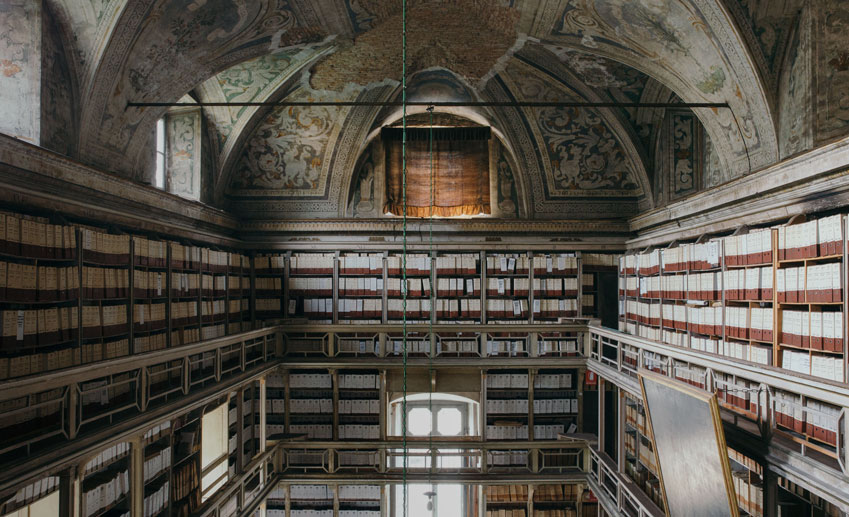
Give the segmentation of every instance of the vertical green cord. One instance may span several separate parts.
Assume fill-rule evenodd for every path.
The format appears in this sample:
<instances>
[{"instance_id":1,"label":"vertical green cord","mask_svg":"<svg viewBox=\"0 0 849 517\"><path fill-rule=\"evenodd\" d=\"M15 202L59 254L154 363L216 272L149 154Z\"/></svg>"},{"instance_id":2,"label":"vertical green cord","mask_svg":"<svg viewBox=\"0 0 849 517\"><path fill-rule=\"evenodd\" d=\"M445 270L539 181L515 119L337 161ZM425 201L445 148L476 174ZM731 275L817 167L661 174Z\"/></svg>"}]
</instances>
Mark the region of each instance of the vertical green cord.
<instances>
[{"instance_id":1,"label":"vertical green cord","mask_svg":"<svg viewBox=\"0 0 849 517\"><path fill-rule=\"evenodd\" d=\"M406 127L407 106L406 101L406 0L402 0L402 172L403 220L402 287L403 305L402 310L403 334L402 338L403 350L403 389L402 412L403 468L402 472L403 488L402 504L404 517L408 516L407 491L407 477L408 461L407 438L407 362L408 358L407 341L407 294L408 290L407 281L407 210L406 145L407 138Z\"/></svg>"},{"instance_id":2,"label":"vertical green cord","mask_svg":"<svg viewBox=\"0 0 849 517\"><path fill-rule=\"evenodd\" d=\"M429 231L429 251L432 262L434 257L433 238L433 220L435 204L434 201L434 172L433 149L433 113L434 107L430 105L427 109L430 114L429 147L430 169L430 208ZM429 472L433 473L435 459L433 453L433 424L436 420L433 413L432 397L433 391L433 358L435 351L431 348L429 353L428 370L428 403L429 413L431 417L431 429L429 435L429 455L431 462ZM431 316L429 326L429 336L431 347L435 341L433 334L433 320L435 316L435 291L436 287L432 281L431 286ZM433 491L433 486L431 482L431 491ZM433 280L433 274L430 279Z\"/></svg>"}]
</instances>

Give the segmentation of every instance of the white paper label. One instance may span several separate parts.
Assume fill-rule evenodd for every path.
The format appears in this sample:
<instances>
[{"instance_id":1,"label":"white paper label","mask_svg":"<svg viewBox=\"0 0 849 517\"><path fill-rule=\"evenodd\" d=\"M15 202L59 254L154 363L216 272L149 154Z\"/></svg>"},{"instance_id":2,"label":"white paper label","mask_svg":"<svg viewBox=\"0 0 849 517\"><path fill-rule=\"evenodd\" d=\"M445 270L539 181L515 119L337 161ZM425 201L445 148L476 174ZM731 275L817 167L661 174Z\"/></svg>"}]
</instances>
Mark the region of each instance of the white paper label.
<instances>
[{"instance_id":1,"label":"white paper label","mask_svg":"<svg viewBox=\"0 0 849 517\"><path fill-rule=\"evenodd\" d=\"M24 323L25 319L23 310L19 310L17 313L17 321L16 338L18 341L22 341L24 336Z\"/></svg>"},{"instance_id":2,"label":"white paper label","mask_svg":"<svg viewBox=\"0 0 849 517\"><path fill-rule=\"evenodd\" d=\"M507 258L505 257L501 257L500 260L500 269L502 272L506 272L507 270Z\"/></svg>"},{"instance_id":3,"label":"white paper label","mask_svg":"<svg viewBox=\"0 0 849 517\"><path fill-rule=\"evenodd\" d=\"M552 257L548 256L546 258L546 272L551 273L553 269L553 261Z\"/></svg>"},{"instance_id":4,"label":"white paper label","mask_svg":"<svg viewBox=\"0 0 849 517\"><path fill-rule=\"evenodd\" d=\"M295 314L296 308L296 300L292 299L294 300L289 300L288 313L291 314Z\"/></svg>"},{"instance_id":5,"label":"white paper label","mask_svg":"<svg viewBox=\"0 0 849 517\"><path fill-rule=\"evenodd\" d=\"M511 271L515 271L516 261L516 259L511 257L508 262L508 270Z\"/></svg>"},{"instance_id":6,"label":"white paper label","mask_svg":"<svg viewBox=\"0 0 849 517\"><path fill-rule=\"evenodd\" d=\"M534 299L533 310L534 314L540 313L541 309L541 301L538 299Z\"/></svg>"},{"instance_id":7,"label":"white paper label","mask_svg":"<svg viewBox=\"0 0 849 517\"><path fill-rule=\"evenodd\" d=\"M466 280L466 294L473 294L474 290L474 283L472 278Z\"/></svg>"},{"instance_id":8,"label":"white paper label","mask_svg":"<svg viewBox=\"0 0 849 517\"><path fill-rule=\"evenodd\" d=\"M497 278L497 283L498 293L504 295L505 293L505 279L501 278Z\"/></svg>"},{"instance_id":9,"label":"white paper label","mask_svg":"<svg viewBox=\"0 0 849 517\"><path fill-rule=\"evenodd\" d=\"M519 300L513 300L513 314L517 316L521 314L521 301Z\"/></svg>"}]
</instances>

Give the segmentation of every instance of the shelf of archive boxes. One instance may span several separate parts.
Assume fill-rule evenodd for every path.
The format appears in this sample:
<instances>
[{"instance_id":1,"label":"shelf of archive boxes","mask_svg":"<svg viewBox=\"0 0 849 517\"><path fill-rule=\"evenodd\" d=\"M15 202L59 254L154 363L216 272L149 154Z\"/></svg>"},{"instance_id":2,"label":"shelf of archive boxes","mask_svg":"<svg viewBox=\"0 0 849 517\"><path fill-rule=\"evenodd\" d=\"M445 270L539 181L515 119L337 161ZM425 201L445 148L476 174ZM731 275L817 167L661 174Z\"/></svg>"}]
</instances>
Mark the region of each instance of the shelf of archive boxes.
<instances>
[{"instance_id":1,"label":"shelf of archive boxes","mask_svg":"<svg viewBox=\"0 0 849 517\"><path fill-rule=\"evenodd\" d=\"M849 284L849 267L847 267L847 217L841 217L841 251L837 256L811 259L790 260L780 261L778 250L778 228L770 228L772 244L772 262L754 265L750 267L762 267L771 265L773 273L773 299L754 301L726 300L724 284L725 274L729 269L725 259L725 239L719 240L720 250L720 267L712 269L719 272L720 294L722 334L718 336L724 343L727 338L725 321L726 313L725 308L729 306L739 306L744 303L750 308L755 304L759 305L768 303L772 305L773 337L772 342L752 340L747 341L765 344L769 343L772 349L771 364L777 366L782 364L782 350L792 347L781 343L782 318L781 313L782 307L801 306L797 303L779 303L778 297L777 273L781 265L791 263L795 264L800 263L807 267L808 262L815 261L840 260L841 268L841 277L844 292ZM801 304L802 306L825 305L842 307L843 323L844 348L842 352L834 352L843 356L844 382L849 382L849 369L845 363L848 356L849 341L846 337L848 328L847 321L849 314L849 297L844 295L841 302L817 304ZM625 311L625 315L620 314L620 321L632 322L638 330L641 326L656 327L649 325L645 325L628 318L626 303L628 299L640 299L628 295L626 283L626 292L620 295L620 307ZM635 268L635 272L632 276L620 271L620 278L631 276L636 277L639 291L640 268ZM687 337L686 348L691 348L692 331L687 330L683 332ZM794 217L786 225L798 223L800 218ZM741 228L732 235L739 235L745 232L747 228ZM786 369L794 375L811 376ZM685 274L688 283L691 271L688 269ZM661 256L661 276L665 270ZM661 309L661 320L660 331L664 328ZM809 354L813 353L810 348L804 348ZM659 303L663 304L665 299L661 298ZM735 337L731 340L741 340ZM700 241L705 239L704 235ZM685 282L685 292L687 287Z\"/></svg>"},{"instance_id":2,"label":"shelf of archive boxes","mask_svg":"<svg viewBox=\"0 0 849 517\"><path fill-rule=\"evenodd\" d=\"M640 273L640 268L635 266L633 274L623 273L620 267L619 272L620 279L625 279L624 286L624 293L619 293L620 305L619 322L634 323L638 336L640 327L647 327L662 332L666 330L683 333L686 337L686 348L691 348L691 340L693 332L688 329L675 329L673 325L664 325L663 306L670 301L673 306L681 304L685 306L708 306L711 301L695 300L690 299L687 295L689 282L691 273L719 272L719 291L721 295L719 302L723 309L721 313L721 326L724 333L720 336L711 336L724 339L725 326L724 322L725 314L724 308L726 303L725 299L724 280L725 267L723 258L724 254L720 253L718 266L711 268L692 271L688 268L683 271L668 271L663 261L663 249L669 249L678 246L677 240L664 248L649 249L631 256L647 255L655 251L659 253L659 273L650 275L644 275ZM637 320L629 319L627 313L627 300L650 302L660 306L660 322L658 326L642 323ZM683 299L666 298L663 294L663 284L662 280L663 276L684 276L684 290L685 295ZM640 296L640 279L655 277L661 278L661 296L657 298L644 298ZM637 296L627 294L627 277L635 278L637 284ZM701 244L707 241L707 237L703 235L694 243Z\"/></svg>"},{"instance_id":3,"label":"shelf of archive boxes","mask_svg":"<svg viewBox=\"0 0 849 517\"><path fill-rule=\"evenodd\" d=\"M437 294L438 277L437 268L433 266L441 252L433 251L430 255L431 273L426 277L430 282L430 295L429 300L431 304L430 321L435 324L440 322L436 312L436 302L439 298ZM486 265L487 251L479 251L478 263L480 271L477 276L481 281L481 315L478 319L479 323L487 323L489 319L486 314L486 304L487 300L486 289L487 276ZM339 295L339 280L340 276L339 263L340 255L346 251L334 251L332 282L333 313L332 320L335 325L340 322L338 309ZM389 251L383 251L383 291L381 296L382 304L382 324L389 324L388 311L388 282L391 277L387 266ZM577 273L563 276L567 277L577 277L576 317L581 318L583 306L582 299L582 268L581 252L571 252L567 254L575 256L577 264ZM284 304L283 310L287 317L291 314L290 305L291 296L289 287L292 251L287 251L283 278ZM528 323L536 323L533 309L535 297L533 290L534 270L532 263L534 252L526 252L531 265L528 272L529 286L528 302L529 306ZM252 302L252 308L256 303Z\"/></svg>"},{"instance_id":4,"label":"shelf of archive boxes","mask_svg":"<svg viewBox=\"0 0 849 517\"><path fill-rule=\"evenodd\" d=\"M479 407L479 420L481 424L481 435L484 440L488 439L487 429L490 419L521 419L527 421L528 442L533 442L539 440L536 436L535 429L535 417L542 420L550 418L552 415L533 410L536 397L536 391L544 389L535 386L535 380L540 370L568 370L573 373L574 386L560 391L567 392L573 392L577 402L577 409L574 413L570 411L561 415L561 421L568 421L568 426L565 422L563 433L569 433L569 425L575 424L576 428L573 432L581 433L583 429L583 390L578 384L583 382L585 369L583 366L571 368L557 368L549 363L548 368L537 368L521 369L514 365L506 366L502 368L481 368L481 397ZM503 414L490 414L487 410L490 391L504 391L513 390L517 392L526 393L528 408L527 413ZM506 371L513 373L518 371L527 372L528 378L528 388L493 388L488 385L488 378L490 374L497 375L499 371Z\"/></svg>"},{"instance_id":5,"label":"shelf of archive boxes","mask_svg":"<svg viewBox=\"0 0 849 517\"><path fill-rule=\"evenodd\" d=\"M524 324L487 324L467 323L407 324L408 335L419 336L408 340L408 347L415 342L421 350L412 350L408 361L412 363L430 358L444 366L456 365L461 366L467 365L469 356L490 361L512 361L516 364L548 364L539 362L543 358L563 364L579 364L585 353L583 342L587 322L592 320L574 318L564 322L535 326ZM313 325L293 322L279 326L284 346L283 352L291 362L299 364L315 364L390 365L401 360L401 350L392 345L394 339L399 341L400 324L361 324L354 328L350 325ZM474 344L470 352L450 352L442 350L441 342L461 340ZM341 344L346 341L357 342L361 352L352 353L341 349ZM510 343L507 350L493 350L489 343ZM508 334L504 338L494 334Z\"/></svg>"},{"instance_id":6,"label":"shelf of archive boxes","mask_svg":"<svg viewBox=\"0 0 849 517\"><path fill-rule=\"evenodd\" d=\"M809 382L784 375L779 370L754 368L719 357L715 358L668 346L661 345L606 329L591 327L589 331L593 338L602 333L613 337L614 359L612 364L620 368L627 365L629 356L633 361L639 361L638 347L655 354L663 354L707 368L711 368L713 372L728 372L732 376L729 382L736 382L734 376L757 383L765 382L773 390L780 390L832 405L839 405L846 395L841 393L841 388L832 384L813 381ZM77 368L61 372L4 382L0 387L0 396L3 400L40 393L46 390L85 383L90 380L139 369L138 363L160 364L181 359L198 351L261 337L269 341L289 330L286 326L263 330L164 351L105 362L100 370L93 372L86 368ZM536 359L530 358L512 358L509 363L495 363L502 358L483 359L494 366L505 365L528 364ZM611 371L627 379L633 372L633 368L621 370L614 367ZM538 366L551 366L551 359L543 359ZM578 358L567 358L560 361L576 361L578 365L583 360ZM62 404L68 392L64 392L57 404ZM597 359L599 355L595 346L593 358ZM35 441L21 445L28 449ZM591 359L590 365L593 370L597 365ZM625 346L620 346L619 340L626 340ZM71 414L66 404L63 411ZM185 367L180 367L179 372L185 372ZM75 404L73 413L79 413ZM421 360L422 365L427 364L426 360ZM362 368L361 364L351 365ZM609 359L605 358L605 363L609 364ZM75 394L79 389L72 389ZM147 399L152 399L149 393ZM456 362L449 360L449 364Z\"/></svg>"},{"instance_id":7,"label":"shelf of archive boxes","mask_svg":"<svg viewBox=\"0 0 849 517\"><path fill-rule=\"evenodd\" d=\"M62 515L106 515L119 506L131 515L169 515L173 500L170 489L166 490L165 501L162 508L154 512L143 513L146 497L168 484L173 487L172 467L199 455L199 449L176 461L172 460L153 475L145 477L145 463L158 452L166 452L169 459L175 458L172 430L174 423L185 415L198 411L211 401L204 400L185 407L181 407L157 420L156 426L149 422L99 443L65 462L54 465L44 471L27 473L12 480L18 485L3 490L4 495L0 500L0 509L11 511L55 491L60 490L60 511ZM262 449L241 471L231 474L226 485L198 509L197 515L223 515L219 512L235 496L238 508L243 508L260 496L263 489L277 479L276 456L280 452L272 447L266 450L263 442ZM88 492L98 485L97 477L109 479L120 472L126 472L126 492L91 513L86 510ZM103 456L103 452L120 445L116 456ZM190 425L198 425L199 414L190 418ZM54 481L49 484L43 482L49 478Z\"/></svg>"},{"instance_id":8,"label":"shelf of archive boxes","mask_svg":"<svg viewBox=\"0 0 849 517\"><path fill-rule=\"evenodd\" d=\"M845 383L849 383L849 368L847 368L847 357L849 357L849 340L847 336L849 312L849 296L847 296L847 286L849 286L849 272L847 242L849 235L849 217L840 216L841 238L841 248L837 254L829 256L803 259L789 259L781 260L777 252L777 245L773 246L774 261L773 266L774 277L773 284L773 305L774 313L773 344L774 354L773 365L783 364L783 349L795 349L781 339L783 319L782 312L786 307L808 307L808 320L814 307L835 306L840 307L842 311L843 339L844 343L843 350L832 352L841 355L843 359L842 364ZM841 301L823 303L819 302L803 303L778 302L778 294L777 275L782 266L800 264L806 269L806 290L802 293L807 293L807 269L810 262L821 263L837 262L841 264L840 278L841 282ZM803 222L804 218L794 217L785 226L789 226ZM813 353L813 349L808 347L800 349L808 351L809 359ZM777 230L774 230L773 242L777 242Z\"/></svg>"},{"instance_id":9,"label":"shelf of archive boxes","mask_svg":"<svg viewBox=\"0 0 849 517\"><path fill-rule=\"evenodd\" d=\"M570 410L562 414L548 414L535 411L534 406L535 394L537 390L546 390L535 386L535 378L540 368L527 368L519 370L527 373L529 386L526 390L528 403L528 409L522 418L526 418L528 422L528 442L542 440L535 435L534 419L546 420L555 417L563 422L564 432L569 432L569 425L574 424L576 432L580 433L583 428L583 399L580 384L584 377L585 367L573 364L571 368L554 368L550 363L544 372L555 371L559 372L568 371L574 380L572 386L557 390L572 393L577 403L575 412ZM317 365L313 364L298 368L293 364L288 362L280 371L283 381L283 388L273 388L283 392L283 411L282 422L284 435L292 435L290 402L292 398L288 377L291 373L308 370L313 371ZM380 387L373 390L378 392L378 403L377 424L379 428L379 440L390 439L387 435L387 370L383 368L373 368L373 374L379 377ZM331 429L333 440L340 440L340 414L339 407L340 395L339 374L347 370L336 365L325 369L331 377L332 404L331 417ZM482 424L482 439L488 438L484 423L489 417L500 418L496 415L489 415L486 409L488 397L487 377L489 373L505 370L518 371L516 366L506 367L499 369L481 369L481 399L479 419ZM347 369L364 370L363 364L349 365ZM275 424L280 425L279 418L273 418ZM309 442L326 441L311 438ZM321 388L320 392L327 392L327 389ZM375 442L375 440L360 440L368 442ZM347 443L351 440L342 440Z\"/></svg>"},{"instance_id":10,"label":"shelf of archive boxes","mask_svg":"<svg viewBox=\"0 0 849 517\"><path fill-rule=\"evenodd\" d=\"M7 427L0 454L8 475L23 476L34 470L33 465L52 465L71 451L93 447L99 442L108 441L128 428L133 428L171 408L177 408L203 394L212 393L242 379L249 379L261 372L270 371L277 363L276 349L277 331L273 328L235 335L156 352L123 357L100 363L97 369L82 365L41 375L13 379L0 383L1 418L8 421L19 418L24 426L19 432ZM211 358L214 372L208 382L198 382L207 375L192 369L190 363L205 355ZM238 349L239 367L225 372L222 359L227 350ZM164 367L175 379L174 383L158 384L154 381ZM89 398L108 396L107 405L85 403ZM122 399L115 401L117 390L126 390ZM0 490L12 481L8 479L0 485ZM36 425L25 425L37 418Z\"/></svg>"},{"instance_id":11,"label":"shelf of archive boxes","mask_svg":"<svg viewBox=\"0 0 849 517\"><path fill-rule=\"evenodd\" d=\"M841 217L841 249L839 254L826 257L819 257L812 259L789 260L781 261L779 257L778 229L774 228L770 229L771 235L771 242L773 282L772 298L755 302L726 300L726 292L724 288L725 273L728 269L725 248L726 239L721 240L720 257L721 270L720 283L722 306L722 318L723 324L721 337L724 343L727 338L727 328L724 324L725 312L725 307L743 304L751 308L753 305L772 304L773 337L771 342L757 341L762 344L770 343L772 352L770 358L771 364L783 368L783 349L792 347L782 344L781 334L783 318L780 312L783 307L799 307L794 303L779 303L778 298L778 287L777 276L782 264L802 264L806 267L809 262L823 262L841 260L841 281L843 286L847 285L846 234L846 217ZM787 408L805 415L802 419L793 419L789 424L783 420L777 427L777 432L784 434L791 440L800 443L803 448L809 449L840 460L844 466L846 461L837 451L839 444L839 434L835 431L843 417L837 415L836 411L809 407L806 397L798 397L797 402L782 400L787 397L781 397L779 402L774 402L773 405L780 405L787 410ZM839 305L843 310L843 335L846 335L847 298L843 296L841 302L823 305ZM812 433L801 430L808 425L813 425L808 419L829 421L829 427L814 425ZM822 382L823 379L799 372L784 369L785 372L792 372L792 375ZM843 353L844 361L844 376L849 374L845 365L846 347L845 344ZM736 411L741 412L741 402L737 401L733 406ZM787 225L800 222L802 218L794 217ZM772 407L769 409L780 416L784 414ZM745 232L744 228L737 231L735 236ZM810 358L814 351L806 347ZM742 411L757 419L751 411ZM760 268L770 263L754 265ZM692 333L688 331L686 335L691 339ZM639 268L636 268L637 278L639 278ZM722 384L726 381L718 380L717 384ZM838 407L837 412L842 408Z\"/></svg>"},{"instance_id":12,"label":"shelf of archive boxes","mask_svg":"<svg viewBox=\"0 0 849 517\"><path fill-rule=\"evenodd\" d=\"M655 517L665 515L664 511L660 508L632 481L621 472L613 461L604 454L599 452L593 447L588 448L590 462L588 468L588 484L597 498L601 507L610 515L626 515L636 517Z\"/></svg>"},{"instance_id":13,"label":"shelf of archive boxes","mask_svg":"<svg viewBox=\"0 0 849 517\"><path fill-rule=\"evenodd\" d=\"M494 474L539 475L562 474L581 471L585 464L587 446L595 443L594 437L581 434L578 440L482 440L479 436L461 437L433 437L432 443L428 437L407 437L408 458L419 458L422 466L408 466L408 474ZM379 440L333 440L299 441L281 437L279 441L270 436L269 443L279 445L282 451L279 472L294 478L327 475L375 480L402 474L403 441L399 435ZM508 465L497 465L491 458L508 453L521 457L521 462ZM460 458L461 467L441 467L443 460ZM350 461L355 457L363 460L355 464Z\"/></svg>"},{"instance_id":14,"label":"shelf of archive boxes","mask_svg":"<svg viewBox=\"0 0 849 517\"><path fill-rule=\"evenodd\" d=\"M775 398L778 392L798 397L797 408L800 412L814 414L821 418L828 416L809 407L807 402L826 404L839 409L838 417L830 416L844 437L849 435L849 388L835 383L807 381L789 376L779 368L750 365L716 355L711 355L662 344L609 329L590 326L591 353L586 366L605 380L641 398L637 377L641 367L676 378L696 387L718 395L723 418L727 425L725 434L739 434L742 442L737 445L743 453L758 443L765 443L770 450L769 466L786 477L807 487L814 479L820 482L816 487L829 493L823 496L849 511L849 473L846 468L849 451L844 439L833 450L826 450L777 427L777 417L781 402ZM737 392L747 394L750 402L744 410L726 395ZM751 407L752 392L756 399L755 408Z\"/></svg>"},{"instance_id":15,"label":"shelf of archive boxes","mask_svg":"<svg viewBox=\"0 0 849 517\"><path fill-rule=\"evenodd\" d=\"M323 479L308 478L294 479L282 475L282 480L276 482L264 503L267 510L277 510L276 515L290 516L295 507L314 508L322 507L332 511L332 515L340 515L340 511L344 511L343 506L353 506L377 512L383 517L395 515L389 505L393 498L389 495L403 482L399 477L386 477L374 480L352 477L330 477ZM523 476L514 480L497 478L484 480L466 475L460 482L476 492L478 512L471 514L480 517L488 516L486 492L488 487L511 485L520 485L526 487L531 498L525 502L525 508L533 508L533 493L536 487L542 485L569 485L574 487L575 493L583 495L588 488L586 475L572 476L568 479L560 478L544 479L540 477ZM371 486L377 489L376 497L357 499L345 499L340 496L340 486ZM297 497L292 495L293 487L300 487L317 486L324 487L327 492L324 497L311 499ZM447 479L440 475L427 478L411 473L408 482L436 484L457 483L457 478ZM555 502L537 501L538 506L549 506L558 502L579 510L585 505L595 505L595 502L583 502L579 496L577 500L568 500Z\"/></svg>"},{"instance_id":16,"label":"shelf of archive boxes","mask_svg":"<svg viewBox=\"0 0 849 517\"><path fill-rule=\"evenodd\" d=\"M524 515L535 516L535 510L540 511L556 509L561 510L567 507L576 510L580 516L583 505L582 497L587 487L586 483L522 484L523 492L518 499L512 499L505 501L490 499L488 492L490 488L500 486L514 487L518 484L480 486L479 491L480 505L485 515L491 515L487 512L502 509L511 510L516 509L524 511ZM574 493L574 498L567 497L564 489L562 498L554 500L536 500L537 486L551 486L553 485L559 486L570 485L569 493Z\"/></svg>"}]
</instances>

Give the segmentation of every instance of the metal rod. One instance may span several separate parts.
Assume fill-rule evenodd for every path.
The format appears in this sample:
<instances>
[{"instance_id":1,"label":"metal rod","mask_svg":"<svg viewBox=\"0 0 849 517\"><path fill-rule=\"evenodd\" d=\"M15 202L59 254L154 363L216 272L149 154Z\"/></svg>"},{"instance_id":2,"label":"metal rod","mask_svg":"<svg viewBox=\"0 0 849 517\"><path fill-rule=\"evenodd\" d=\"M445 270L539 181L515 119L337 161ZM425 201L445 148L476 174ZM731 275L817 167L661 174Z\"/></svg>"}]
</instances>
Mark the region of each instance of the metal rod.
<instances>
[{"instance_id":1,"label":"metal rod","mask_svg":"<svg viewBox=\"0 0 849 517\"><path fill-rule=\"evenodd\" d=\"M627 102L591 102L569 101L407 101L405 106L438 107L551 107L574 108L715 108L731 109L728 103L651 103ZM256 107L265 106L296 107L300 106L307 107L403 107L403 101L290 101L283 100L264 102L199 102L195 103L179 102L128 102L128 107Z\"/></svg>"}]
</instances>

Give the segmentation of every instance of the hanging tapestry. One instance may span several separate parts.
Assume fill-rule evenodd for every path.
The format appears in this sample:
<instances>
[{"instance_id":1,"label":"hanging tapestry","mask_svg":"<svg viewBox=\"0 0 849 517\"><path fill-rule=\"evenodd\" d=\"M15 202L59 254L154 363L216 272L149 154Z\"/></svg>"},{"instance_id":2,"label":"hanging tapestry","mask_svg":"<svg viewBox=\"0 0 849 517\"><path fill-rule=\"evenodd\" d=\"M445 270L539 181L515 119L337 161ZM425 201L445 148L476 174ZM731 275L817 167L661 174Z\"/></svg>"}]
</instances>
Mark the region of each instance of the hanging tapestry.
<instances>
[{"instance_id":1,"label":"hanging tapestry","mask_svg":"<svg viewBox=\"0 0 849 517\"><path fill-rule=\"evenodd\" d=\"M490 127L433 128L433 177L431 181L430 128L415 127L407 129L407 152L406 195L407 215L411 217L446 217L468 215L490 214L489 173L489 147ZM402 129L397 127L383 128L382 135L386 151L386 171L387 201L383 212L403 216L404 207L403 190ZM431 184L433 188L433 206L431 206Z\"/></svg>"}]
</instances>

